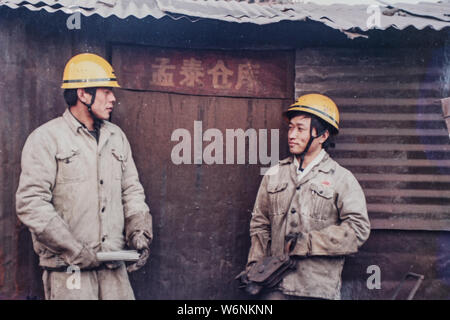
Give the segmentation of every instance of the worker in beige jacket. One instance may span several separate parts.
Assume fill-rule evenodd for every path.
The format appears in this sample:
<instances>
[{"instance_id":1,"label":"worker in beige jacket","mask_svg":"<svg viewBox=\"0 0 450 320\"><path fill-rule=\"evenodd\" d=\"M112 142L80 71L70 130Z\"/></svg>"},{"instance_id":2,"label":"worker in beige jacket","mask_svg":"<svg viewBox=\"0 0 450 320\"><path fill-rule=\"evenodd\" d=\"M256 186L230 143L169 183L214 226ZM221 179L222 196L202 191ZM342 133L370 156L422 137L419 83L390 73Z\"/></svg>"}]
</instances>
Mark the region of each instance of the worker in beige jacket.
<instances>
[{"instance_id":1,"label":"worker in beige jacket","mask_svg":"<svg viewBox=\"0 0 450 320\"><path fill-rule=\"evenodd\" d=\"M259 189L250 224L251 246L248 259L247 270L264 257L281 255L287 253L297 261L295 270L288 272L276 288L264 294L263 299L299 299L307 298L340 299L341 277L345 256L356 252L369 236L370 227L364 194L359 184L351 172L341 166L331 158L325 150L330 134L337 134L339 129L339 113L336 105L330 98L317 94L308 94L301 97L283 114L289 124L288 141L291 157L281 161L264 176ZM292 241L290 247L285 246L288 240Z\"/></svg>"},{"instance_id":2,"label":"worker in beige jacket","mask_svg":"<svg viewBox=\"0 0 450 320\"><path fill-rule=\"evenodd\" d=\"M152 222L142 186L139 181L129 142L121 129L108 121L116 100L112 89L119 86L111 66L105 59L93 54L79 54L69 60L65 68L63 79L64 97L69 107L61 116L46 123L32 132L25 143L22 154L22 170L16 197L16 208L18 217L31 231L34 250L39 255L40 265L44 269L43 280L46 299L135 299L129 280L125 261L98 262L96 253L122 250L126 247L137 250L140 254L139 260L128 267L128 271L135 271L145 264L149 255L149 246L152 239Z\"/></svg>"}]
</instances>

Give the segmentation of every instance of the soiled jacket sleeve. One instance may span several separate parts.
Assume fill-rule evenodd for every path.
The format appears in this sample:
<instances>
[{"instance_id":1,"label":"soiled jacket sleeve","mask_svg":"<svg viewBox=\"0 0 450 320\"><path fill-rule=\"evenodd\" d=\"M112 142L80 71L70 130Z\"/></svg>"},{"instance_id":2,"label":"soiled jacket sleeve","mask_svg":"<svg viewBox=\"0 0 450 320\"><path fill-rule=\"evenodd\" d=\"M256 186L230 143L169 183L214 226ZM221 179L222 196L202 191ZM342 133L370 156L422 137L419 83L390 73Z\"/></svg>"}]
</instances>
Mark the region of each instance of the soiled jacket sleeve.
<instances>
[{"instance_id":1,"label":"soiled jacket sleeve","mask_svg":"<svg viewBox=\"0 0 450 320\"><path fill-rule=\"evenodd\" d=\"M247 267L259 260L267 255L268 246L271 236L271 225L269 215L269 205L267 189L268 176L264 176L260 186L252 213L250 224L250 229L251 245L248 257Z\"/></svg>"},{"instance_id":2,"label":"soiled jacket sleeve","mask_svg":"<svg viewBox=\"0 0 450 320\"><path fill-rule=\"evenodd\" d=\"M337 205L337 209L339 213L340 224L336 225L332 225L320 230L312 231L303 235L297 242L296 246L291 254L299 256L341 256L356 253L361 245L368 239L370 232L370 222L368 216L365 198L363 191L356 179L352 174L348 174L341 182L338 190Z\"/></svg>"},{"instance_id":3,"label":"soiled jacket sleeve","mask_svg":"<svg viewBox=\"0 0 450 320\"><path fill-rule=\"evenodd\" d=\"M34 234L37 240L55 253L60 255L66 263L70 264L73 258L77 256L82 249L82 245L72 234L69 230L67 225L56 211L52 203L52 192L55 182L57 169L56 158L56 146L51 145L51 137L47 137L44 132L37 130L30 135L25 144L22 152L21 167L21 172L18 189L16 193L16 212L20 221Z\"/></svg>"},{"instance_id":4,"label":"soiled jacket sleeve","mask_svg":"<svg viewBox=\"0 0 450 320\"><path fill-rule=\"evenodd\" d=\"M138 174L132 155L130 144L124 134L123 135L125 150L125 156L126 160L122 178L122 201L124 209L125 221L125 227L126 243L130 246L132 237L138 232L142 232L148 239L150 243L153 239L152 224L152 218L145 200L144 190L139 180Z\"/></svg>"}]
</instances>

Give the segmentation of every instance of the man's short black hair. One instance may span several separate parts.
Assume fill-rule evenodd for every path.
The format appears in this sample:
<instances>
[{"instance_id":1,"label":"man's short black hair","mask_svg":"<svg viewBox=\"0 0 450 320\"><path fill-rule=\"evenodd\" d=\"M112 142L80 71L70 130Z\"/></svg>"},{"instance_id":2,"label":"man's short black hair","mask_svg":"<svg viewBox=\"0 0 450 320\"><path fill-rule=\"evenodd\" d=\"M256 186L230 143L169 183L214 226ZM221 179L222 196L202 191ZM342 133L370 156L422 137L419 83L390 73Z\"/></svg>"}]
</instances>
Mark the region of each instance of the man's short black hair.
<instances>
[{"instance_id":1,"label":"man's short black hair","mask_svg":"<svg viewBox=\"0 0 450 320\"><path fill-rule=\"evenodd\" d=\"M63 93L65 101L69 107L76 105L78 98L77 93L77 89L65 89Z\"/></svg>"},{"instance_id":2,"label":"man's short black hair","mask_svg":"<svg viewBox=\"0 0 450 320\"><path fill-rule=\"evenodd\" d=\"M69 107L76 105L77 103L78 98L77 93L77 89L65 89L63 93L65 101ZM84 88L85 91L90 94L93 95L96 88L91 87L89 88Z\"/></svg>"},{"instance_id":3,"label":"man's short black hair","mask_svg":"<svg viewBox=\"0 0 450 320\"><path fill-rule=\"evenodd\" d=\"M316 129L317 136L322 134L327 130L328 130L330 134L326 141L322 144L323 149L327 150L330 147L334 147L334 143L332 140L332 134L334 131L331 125L327 123L327 122L316 116L312 114L300 111L292 111L287 114L288 119L290 120L295 117L302 115L308 118L311 118L311 127Z\"/></svg>"}]
</instances>

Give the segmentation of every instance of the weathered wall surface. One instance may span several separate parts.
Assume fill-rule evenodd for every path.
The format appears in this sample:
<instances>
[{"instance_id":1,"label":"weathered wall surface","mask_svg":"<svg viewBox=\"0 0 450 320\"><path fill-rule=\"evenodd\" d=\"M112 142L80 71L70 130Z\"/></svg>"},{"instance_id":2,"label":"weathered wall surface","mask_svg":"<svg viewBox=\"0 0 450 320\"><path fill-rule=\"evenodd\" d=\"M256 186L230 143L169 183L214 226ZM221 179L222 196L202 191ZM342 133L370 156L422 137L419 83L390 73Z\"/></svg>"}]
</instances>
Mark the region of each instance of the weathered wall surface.
<instances>
[{"instance_id":1,"label":"weathered wall surface","mask_svg":"<svg viewBox=\"0 0 450 320\"><path fill-rule=\"evenodd\" d=\"M346 259L342 276L343 284L341 292L343 299L391 299L404 276L410 272L424 275L424 280L417 291L414 299L424 300L431 299L441 299L446 300L450 299L450 285L449 260L450 236L448 232L425 231L383 230L372 230L371 236L361 249L359 253ZM368 268L375 265L379 268L380 289L368 289L367 282L373 286L373 271L368 272ZM406 299L416 281L411 279L402 285L397 299Z\"/></svg>"},{"instance_id":2,"label":"weathered wall surface","mask_svg":"<svg viewBox=\"0 0 450 320\"><path fill-rule=\"evenodd\" d=\"M133 142L134 155L153 215L155 232L155 240L152 246L152 257L143 272L132 275L137 297L149 299L221 299L246 298L237 288L233 279L245 266L249 245L248 231L250 214L261 178L258 165L243 164L185 164L175 165L170 158L172 149L178 142L170 142L172 132L180 127L190 131L192 148L194 143L194 120L202 122L203 132L210 128L216 128L225 135L225 129L278 128L281 124L278 116L286 102L271 99L257 100L217 97L201 97L162 93L121 92L119 98L122 102L114 117ZM210 143L204 142L203 149Z\"/></svg>"},{"instance_id":3,"label":"weathered wall surface","mask_svg":"<svg viewBox=\"0 0 450 320\"><path fill-rule=\"evenodd\" d=\"M353 172L364 189L373 230L371 237L358 255L349 259L344 270L343 298L390 298L393 294L393 287L410 271L425 275L425 280L416 298L447 298L450 293L448 274L448 255L445 250L449 246L450 210L450 150L449 139L442 112L440 99L448 92L449 85L446 79L449 68L449 50L444 45L430 48L369 48L301 49L297 51L296 68L296 96L312 92L318 92L328 95L336 101L341 113L341 131L336 140L336 148L329 151L339 163ZM365 272L370 265L380 266L383 284L381 290L368 290L363 280L371 275Z\"/></svg>"},{"instance_id":4,"label":"weathered wall surface","mask_svg":"<svg viewBox=\"0 0 450 320\"><path fill-rule=\"evenodd\" d=\"M426 230L450 230L450 146L440 100L450 85L444 81L449 66L448 61L449 51L442 47L408 49L386 49L381 48L363 49L303 49L297 51L296 75L296 95L311 92L321 92L335 99L341 111L341 129L333 155L339 163L353 171L365 190L374 229Z\"/></svg>"},{"instance_id":5,"label":"weathered wall surface","mask_svg":"<svg viewBox=\"0 0 450 320\"><path fill-rule=\"evenodd\" d=\"M0 160L1 166L0 175L2 200L0 206L0 298L25 298L42 297L41 272L37 266L38 261L32 250L31 237L27 229L18 222L15 213L15 192L17 188L20 172L20 160L21 150L28 135L41 124L63 113L65 106L60 87L60 81L65 63L73 53L83 50L92 50L100 53L105 52L101 40L96 40L96 46L87 39L81 43L74 41L75 35L66 32L60 27L65 25L63 20L59 22L47 19L41 14L35 15L32 21L25 10L9 10L2 7L0 11L0 120L0 137L1 145Z\"/></svg>"},{"instance_id":6,"label":"weathered wall surface","mask_svg":"<svg viewBox=\"0 0 450 320\"><path fill-rule=\"evenodd\" d=\"M198 165L176 166L170 163L170 152L175 142L170 142L170 134L174 128L183 127L191 131L194 120L204 120L204 128L277 128L280 124L279 113L287 102L267 99L247 101L228 97L196 97L158 92L118 91L119 102L112 121L120 124L129 137L154 218L155 236L151 259L145 268L130 277L139 299L189 299L248 298L236 288L233 277L244 265L249 245L248 229L249 215L260 180L259 167L251 165L204 166ZM20 152L27 135L39 125L62 113L65 107L59 87L62 70L67 59L76 53L87 51L111 57L110 42L122 42L177 47L193 47L236 48L240 46L272 48L291 48L308 44L309 38L303 42L293 38L299 33L284 33L291 24L282 24L275 33L270 26L262 28L264 35L274 37L273 46L252 26L247 34L236 38L237 30L244 30L242 26L201 22L188 29L186 20L167 25L167 19L158 24L150 19L142 23L133 18L123 23L114 17L104 21L96 17L82 19L82 30L68 32L65 26L66 15L28 12L1 8L0 13L0 155L2 190L0 209L0 299L42 298L41 272L37 266L37 259L32 250L29 232L16 220L14 198L20 172ZM436 117L439 108L431 100L443 97L448 90L448 53L424 56L420 72L432 65L430 77L422 74L383 74L392 68L388 66L381 71L374 66L367 75L361 76L357 71L360 66L354 57L361 52L370 59L378 56L369 49L349 49L339 52L326 48L308 50L304 66L298 64L296 96L303 91L316 90L336 98L344 113L353 114L351 119L343 120L343 127L355 128L354 124L362 121L358 112L386 114L393 112L391 107L401 105L401 110L393 113L409 114L407 119L375 119L369 125L381 125L378 130L396 130L397 120L401 128L418 131L442 129ZM407 271L425 274L425 281L417 293L418 299L449 299L448 251L450 238L447 231L431 231L427 228L401 228L409 221L407 211L399 213L403 220L393 219L399 230L388 230L381 224L357 255L348 259L343 274L343 299L381 299L391 297L395 287ZM394 174L409 174L419 169L421 175L437 177L423 197L413 193L414 203L439 208L439 215L431 213L429 221L425 211L411 214L415 222L442 221L448 218L448 195L448 166L445 162L436 169L420 166L369 166L370 172L363 166L350 168L367 180L362 182L364 188L381 190L387 186L383 180L372 186L370 174L382 173L389 178ZM338 141L335 157L345 160L355 156L355 150L344 148L392 139L398 144L433 145L431 161L448 161L448 141L439 135L397 137L355 135L350 133ZM391 156L400 155L401 160L426 160L424 150L399 150L374 150L363 155ZM381 272L381 290L370 290L366 288L367 268L371 265L379 265ZM406 194L391 196L372 191L368 201L405 204ZM327 69L334 54L345 61L337 61L339 72L344 78L335 77L333 81L347 84L342 88L329 82L333 73ZM398 70L406 68L410 60L398 59L398 54L392 53ZM381 85L375 90L371 81L376 78ZM414 189L409 179L403 189ZM207 32L200 33L202 26L212 26ZM429 191L443 190L430 198ZM425 190L423 180L415 189ZM444 69L446 76L436 71L439 66ZM316 77L307 77L309 70L313 70ZM432 33L429 39L443 37ZM400 186L396 180L386 184ZM375 34L374 41L384 42ZM402 127L409 120L412 127ZM383 61L394 61L386 55ZM175 32L181 24L183 32Z\"/></svg>"}]
</instances>

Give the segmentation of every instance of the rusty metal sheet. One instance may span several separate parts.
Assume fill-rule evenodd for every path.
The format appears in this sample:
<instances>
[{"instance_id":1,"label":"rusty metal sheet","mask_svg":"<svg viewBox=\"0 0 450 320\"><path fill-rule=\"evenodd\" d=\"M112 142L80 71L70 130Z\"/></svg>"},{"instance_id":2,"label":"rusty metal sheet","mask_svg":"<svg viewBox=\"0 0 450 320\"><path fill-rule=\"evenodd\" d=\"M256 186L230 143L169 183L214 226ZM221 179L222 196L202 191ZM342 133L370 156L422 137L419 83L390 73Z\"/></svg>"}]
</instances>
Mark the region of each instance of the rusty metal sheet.
<instances>
[{"instance_id":1,"label":"rusty metal sheet","mask_svg":"<svg viewBox=\"0 0 450 320\"><path fill-rule=\"evenodd\" d=\"M201 50L171 49L131 46L114 46L112 60L122 87L130 89L181 93L199 95L269 98L287 98L292 95L293 57L292 51L219 51Z\"/></svg>"},{"instance_id":2,"label":"rusty metal sheet","mask_svg":"<svg viewBox=\"0 0 450 320\"><path fill-rule=\"evenodd\" d=\"M450 259L450 236L448 232L426 231L377 230L372 230L370 237L355 257L347 257L342 275L343 282L341 291L343 299L354 299L354 297L365 300L390 299L404 276L407 272L415 272L425 275L425 280L414 298L418 300L441 299L446 300L450 299L450 270L448 266ZM369 289L365 283L361 284L361 278L366 280L372 275L367 271L369 266L379 267L381 279L381 285L379 289ZM403 294L399 299L405 299L408 294ZM401 293L407 293L410 289L406 289Z\"/></svg>"},{"instance_id":3,"label":"rusty metal sheet","mask_svg":"<svg viewBox=\"0 0 450 320\"><path fill-rule=\"evenodd\" d=\"M204 152L209 144L201 135L209 129L223 134L223 146L216 150L226 158L230 150L226 146L226 130L271 129L277 130L284 124L279 114L292 101L293 90L287 98L281 99L214 96L186 94L185 88L178 86L180 93L153 91L134 91L143 88L133 85L131 90L118 90L119 105L116 109L112 120L119 124L129 138L154 219L155 241L152 248L153 258L145 268L149 271L145 281L137 276L131 275L137 297L165 299L225 299L246 297L234 284L234 276L239 273L245 264L249 246L249 228L250 214L261 178L259 164L250 164L248 151L250 141L246 142L245 164L237 164L237 154L233 155L233 162L229 164L207 164L204 160L194 165L194 145L197 140L194 121L201 121L200 144ZM148 70L150 53L164 53L164 57L179 57L178 61L191 58L213 64L222 59L229 66L237 66L241 56L251 63L259 62L261 57L275 59L270 63L277 66L276 56L265 52L245 55L239 52L164 50L152 48L145 50L136 47L120 48L113 47L112 57L120 82L128 88L130 76L146 80L148 85L150 80ZM179 142L171 140L172 134L179 129L186 130L190 135L191 148L189 164L175 164L172 158L172 151ZM290 88L293 88L293 69L279 69L277 77L285 82L291 78ZM282 97L289 93L286 87L273 85L271 90L279 89L270 95ZM133 61L137 68L128 71L122 61ZM280 132L280 141L286 141L286 132ZM285 63L287 55L280 55L281 64ZM243 94L234 90L227 93L235 95ZM204 93L192 88L187 92ZM280 151L282 156L286 155L286 147ZM143 80L132 83L142 85ZM174 78L178 84L181 78ZM293 54L290 61L293 66Z\"/></svg>"},{"instance_id":4,"label":"rusty metal sheet","mask_svg":"<svg viewBox=\"0 0 450 320\"><path fill-rule=\"evenodd\" d=\"M339 163L354 172L365 192L373 229L436 230L450 230L450 195L447 191L450 187L450 150L449 137L440 106L440 97L445 85L440 79L444 78L446 58L443 49L423 48L412 52L406 49L384 50L339 49L331 50L308 49L298 50L296 61L296 96L311 92L320 92L334 98L341 112L341 131L336 140L336 148L329 151Z\"/></svg>"},{"instance_id":5,"label":"rusty metal sheet","mask_svg":"<svg viewBox=\"0 0 450 320\"><path fill-rule=\"evenodd\" d=\"M23 11L7 11L2 7L0 11L0 41L2 50L0 50L0 99L0 174L1 188L0 219L0 299L43 299L42 271L38 264L38 259L33 250L30 231L18 221L15 211L15 193L19 182L21 151L27 136L38 126L63 113L66 106L60 88L60 82L65 63L73 53L88 49L103 54L104 47L98 39L93 43L89 37L73 46L71 37L68 37L57 28L48 28L49 24L43 16L24 17ZM56 50L48 50L43 48L59 48ZM33 24L32 33L28 28ZM29 54L32 49L33 55Z\"/></svg>"},{"instance_id":6,"label":"rusty metal sheet","mask_svg":"<svg viewBox=\"0 0 450 320\"><path fill-rule=\"evenodd\" d=\"M175 164L170 154L179 141L171 141L172 133L178 129L185 129L190 133L192 147L194 143L194 121L201 121L203 132L209 129L217 129L225 135L226 129L277 129L282 126L281 111L292 99L257 99L201 96L156 92L142 92L119 90L117 94L120 105L116 107L112 120L123 129L130 141L136 163L154 219L155 240L152 246L152 258L146 268L146 276L131 275L137 297L149 299L233 299L246 297L235 285L233 278L245 266L249 245L249 227L250 215L261 178L259 164L250 164L247 156L245 164L201 164ZM285 133L280 132L280 141L287 141ZM203 151L211 142L203 141L202 145ZM223 153L227 152L224 144Z\"/></svg>"}]
</instances>

